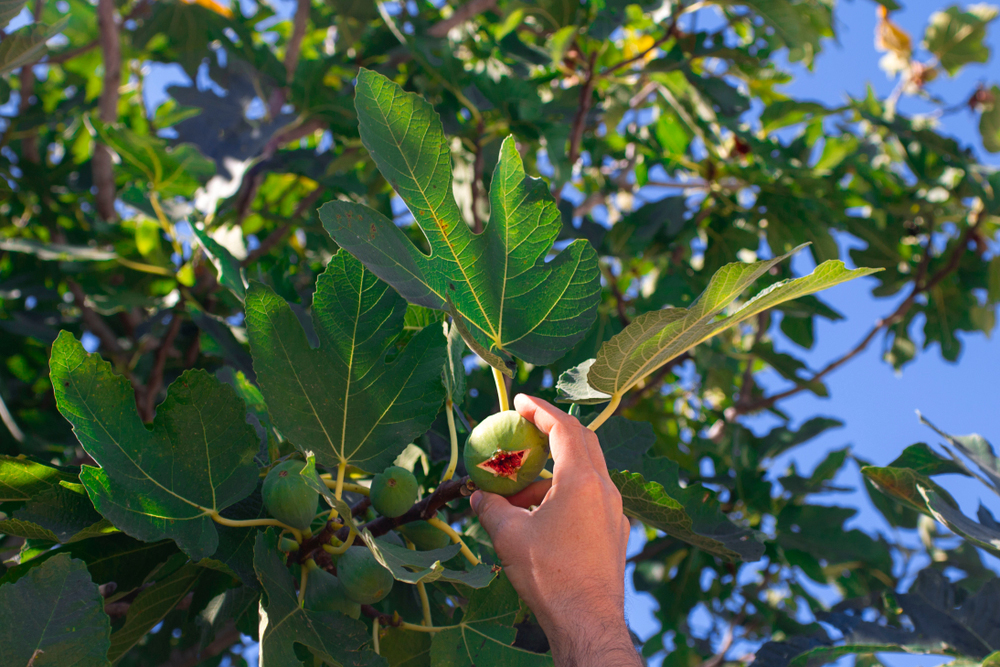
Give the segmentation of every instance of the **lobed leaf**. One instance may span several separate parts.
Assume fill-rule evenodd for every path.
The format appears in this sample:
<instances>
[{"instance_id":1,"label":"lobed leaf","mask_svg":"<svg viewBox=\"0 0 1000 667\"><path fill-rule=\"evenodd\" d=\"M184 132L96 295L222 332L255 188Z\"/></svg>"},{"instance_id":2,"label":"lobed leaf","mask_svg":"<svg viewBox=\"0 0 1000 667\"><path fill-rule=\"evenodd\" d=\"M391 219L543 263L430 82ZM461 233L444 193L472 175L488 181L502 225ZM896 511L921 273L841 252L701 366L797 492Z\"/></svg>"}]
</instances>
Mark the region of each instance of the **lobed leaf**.
<instances>
[{"instance_id":1,"label":"lobed leaf","mask_svg":"<svg viewBox=\"0 0 1000 667\"><path fill-rule=\"evenodd\" d=\"M52 466L23 455L16 457L4 455L0 455L0 502L16 502L29 500L34 496L57 487L61 481L72 482L78 482L78 476L63 469Z\"/></svg>"},{"instance_id":2,"label":"lobed leaf","mask_svg":"<svg viewBox=\"0 0 1000 667\"><path fill-rule=\"evenodd\" d=\"M246 320L256 375L274 425L301 451L313 451L318 462L329 467L345 462L373 472L390 465L404 447L429 429L445 396L440 374L445 362L445 340L439 328L429 327L418 332L390 364L385 360L403 323L407 303L345 251L337 253L319 278L313 301L312 318L319 347L311 347L303 327L287 303L266 286L253 281L246 297Z\"/></svg>"},{"instance_id":3,"label":"lobed leaf","mask_svg":"<svg viewBox=\"0 0 1000 667\"><path fill-rule=\"evenodd\" d=\"M472 593L463 615L457 624L434 634L431 646L431 664L450 667L550 667L552 663L551 655L534 653L513 646L517 631L514 624L522 612L521 603L516 592L505 575L501 575L493 585Z\"/></svg>"},{"instance_id":4,"label":"lobed leaf","mask_svg":"<svg viewBox=\"0 0 1000 667\"><path fill-rule=\"evenodd\" d=\"M931 15L924 37L924 47L936 56L940 64L952 77L965 65L972 63L986 63L989 57L989 48L984 42L986 35L986 26L998 16L998 7L983 3L968 6L962 9L954 5Z\"/></svg>"},{"instance_id":5,"label":"lobed leaf","mask_svg":"<svg viewBox=\"0 0 1000 667\"><path fill-rule=\"evenodd\" d=\"M60 32L69 22L69 17L65 17L50 26L42 23L33 23L22 27L12 33L6 35L0 42L0 75L8 74L14 70L34 63L41 59L46 51L46 42Z\"/></svg>"},{"instance_id":6,"label":"lobed leaf","mask_svg":"<svg viewBox=\"0 0 1000 667\"><path fill-rule=\"evenodd\" d=\"M430 245L430 256L420 251L392 221L366 206L340 201L328 202L319 211L324 226L337 243L351 252L411 303L446 311L449 298L468 325L471 335L482 347L512 354L534 364L546 364L560 358L580 340L593 321L601 294L596 251L584 240L576 240L550 260L545 261L563 224L547 183L527 176L512 137L504 141L492 180L490 196L491 218L481 234L471 232L452 194L451 151L440 120L430 104L380 75L362 68L358 76L355 101L362 141L383 175L407 205Z\"/></svg>"},{"instance_id":7,"label":"lobed leaf","mask_svg":"<svg viewBox=\"0 0 1000 667\"><path fill-rule=\"evenodd\" d=\"M228 249L214 239L205 231L193 225L192 230L202 247L217 270L220 284L229 289L240 301L244 301L246 292L246 280L240 262L230 253Z\"/></svg>"},{"instance_id":8,"label":"lobed leaf","mask_svg":"<svg viewBox=\"0 0 1000 667\"><path fill-rule=\"evenodd\" d=\"M70 332L62 331L54 344L50 360L51 378L59 410L71 424L83 448L101 467L83 466L80 478L97 510L121 530L141 540L152 541L170 537L194 560L215 553L219 538L211 515L248 496L257 485L258 469L253 460L260 444L254 429L246 423L246 407L233 390L202 370L187 371L171 384L150 429L143 424L134 408L134 393L128 380L111 372L111 365L96 354L88 354Z\"/></svg>"},{"instance_id":9,"label":"lobed leaf","mask_svg":"<svg viewBox=\"0 0 1000 667\"><path fill-rule=\"evenodd\" d=\"M59 554L33 569L15 583L0 585L0 655L3 665L41 667L107 667L109 663L106 654L109 646L110 620L104 612L104 600L82 561L70 558L68 554Z\"/></svg>"}]
</instances>

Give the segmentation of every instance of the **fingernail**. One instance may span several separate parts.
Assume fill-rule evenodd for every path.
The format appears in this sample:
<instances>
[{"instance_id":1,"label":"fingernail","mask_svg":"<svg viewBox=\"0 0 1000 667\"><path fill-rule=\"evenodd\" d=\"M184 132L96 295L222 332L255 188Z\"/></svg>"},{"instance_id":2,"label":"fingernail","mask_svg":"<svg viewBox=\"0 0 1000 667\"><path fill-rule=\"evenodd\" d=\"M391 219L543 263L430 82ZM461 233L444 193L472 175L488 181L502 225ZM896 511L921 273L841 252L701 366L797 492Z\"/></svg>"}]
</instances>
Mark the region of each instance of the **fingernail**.
<instances>
[{"instance_id":1,"label":"fingernail","mask_svg":"<svg viewBox=\"0 0 1000 667\"><path fill-rule=\"evenodd\" d=\"M472 495L470 498L470 503L474 512L478 515L478 508L481 503L483 495L481 491L477 490Z\"/></svg>"}]
</instances>

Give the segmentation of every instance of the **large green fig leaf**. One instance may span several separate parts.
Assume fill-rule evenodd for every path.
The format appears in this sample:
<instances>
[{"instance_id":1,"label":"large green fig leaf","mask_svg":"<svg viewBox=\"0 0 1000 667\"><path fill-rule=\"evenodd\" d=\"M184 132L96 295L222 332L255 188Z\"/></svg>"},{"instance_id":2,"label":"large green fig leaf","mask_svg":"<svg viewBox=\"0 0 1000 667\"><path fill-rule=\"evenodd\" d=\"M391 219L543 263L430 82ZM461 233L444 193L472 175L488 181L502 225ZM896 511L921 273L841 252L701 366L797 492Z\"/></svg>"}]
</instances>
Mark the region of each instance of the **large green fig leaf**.
<instances>
[{"instance_id":1,"label":"large green fig leaf","mask_svg":"<svg viewBox=\"0 0 1000 667\"><path fill-rule=\"evenodd\" d=\"M874 269L847 269L842 262L834 260L823 262L808 276L779 282L765 289L729 315L719 319L719 315L749 286L773 267L799 250L801 246L791 252L773 259L751 263L731 263L721 268L711 279L707 288L689 308L668 308L641 314L622 331L603 345L586 373L587 386L580 381L584 370L582 366L560 378L559 388L562 400L581 403L601 403L622 395L648 375L672 359L718 333L778 304L860 277L874 273Z\"/></svg>"},{"instance_id":2,"label":"large green fig leaf","mask_svg":"<svg viewBox=\"0 0 1000 667\"><path fill-rule=\"evenodd\" d=\"M431 664L452 667L552 667L551 655L535 653L512 646L518 630L513 626L521 612L521 603L516 592L505 575L501 575L493 584L486 588L473 592L463 615L457 624L434 635L431 648Z\"/></svg>"},{"instance_id":3,"label":"large green fig leaf","mask_svg":"<svg viewBox=\"0 0 1000 667\"><path fill-rule=\"evenodd\" d=\"M466 224L452 194L451 152L439 118L430 104L380 75L362 68L358 77L355 100L362 140L382 174L408 206L430 245L430 256L420 251L392 221L366 206L340 201L329 202L320 209L321 221L333 238L412 303L446 311L449 298L465 321L473 337L485 348L513 354L531 363L547 364L563 356L586 332L595 316L600 294L599 269L595 250L584 240L575 241L549 261L545 261L562 226L560 214L545 182L527 177L513 139L508 138L502 145L490 192L491 218L481 234L475 234Z\"/></svg>"},{"instance_id":4,"label":"large green fig leaf","mask_svg":"<svg viewBox=\"0 0 1000 667\"><path fill-rule=\"evenodd\" d=\"M319 463L330 466L347 463L376 472L389 465L408 443L429 429L445 397L440 375L445 361L445 339L439 327L427 327L415 335L390 365L385 359L402 327L407 303L347 252L338 252L318 280L311 313L319 347L311 347L301 324L286 302L266 286L253 282L246 297L246 320L257 378L275 426L300 450L314 452Z\"/></svg>"},{"instance_id":5,"label":"large green fig leaf","mask_svg":"<svg viewBox=\"0 0 1000 667\"><path fill-rule=\"evenodd\" d=\"M49 667L105 667L109 664L106 654L109 648L110 620L104 612L104 600L82 561L61 554L51 558L31 571L15 583L0 586L0 664L14 666Z\"/></svg>"},{"instance_id":6,"label":"large green fig leaf","mask_svg":"<svg viewBox=\"0 0 1000 667\"><path fill-rule=\"evenodd\" d=\"M151 430L143 424L134 408L134 393L128 380L113 373L110 365L97 354L88 354L72 335L64 330L53 345L49 369L59 411L71 423L82 446L101 468L84 466L79 477L98 511L124 532L143 541L153 541L169 537L194 560L214 554L219 541L212 515L249 495L257 485L258 469L253 460L260 443L252 427L246 423L246 407L232 389L202 370L187 371L169 386L167 398L158 408Z\"/></svg>"},{"instance_id":7,"label":"large green fig leaf","mask_svg":"<svg viewBox=\"0 0 1000 667\"><path fill-rule=\"evenodd\" d=\"M296 643L304 645L332 663L353 667L372 665L387 665L386 661L367 648L372 638L365 625L338 612L327 611L317 612L299 606L294 582L277 549L277 531L269 529L258 534L255 547L254 565L264 591L266 602L262 602L260 612L260 667L302 667L294 649Z\"/></svg>"},{"instance_id":8,"label":"large green fig leaf","mask_svg":"<svg viewBox=\"0 0 1000 667\"><path fill-rule=\"evenodd\" d=\"M4 75L16 69L33 63L41 59L46 51L46 42L60 32L69 22L69 16L50 26L42 23L34 23L24 26L13 32L6 35L0 42L0 75Z\"/></svg>"},{"instance_id":9,"label":"large green fig leaf","mask_svg":"<svg viewBox=\"0 0 1000 667\"><path fill-rule=\"evenodd\" d=\"M469 571L452 570L445 568L442 564L457 555L461 546L454 544L441 549L426 551L417 551L375 539L368 530L362 532L365 544L369 545L375 557L393 576L397 580L412 584L439 581L458 583L477 589L486 587L496 575L491 566L481 563Z\"/></svg>"}]
</instances>

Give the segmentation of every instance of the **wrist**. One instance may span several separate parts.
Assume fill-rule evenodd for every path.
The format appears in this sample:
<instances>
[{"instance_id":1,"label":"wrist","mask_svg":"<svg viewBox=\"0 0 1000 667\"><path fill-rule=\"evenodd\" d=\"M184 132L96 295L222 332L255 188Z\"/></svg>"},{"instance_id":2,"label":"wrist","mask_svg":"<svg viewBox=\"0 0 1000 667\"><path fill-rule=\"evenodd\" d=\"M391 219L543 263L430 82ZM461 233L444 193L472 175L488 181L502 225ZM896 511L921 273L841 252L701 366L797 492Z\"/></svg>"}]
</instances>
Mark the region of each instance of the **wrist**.
<instances>
[{"instance_id":1,"label":"wrist","mask_svg":"<svg viewBox=\"0 0 1000 667\"><path fill-rule=\"evenodd\" d=\"M624 616L620 611L616 614L594 615L588 613L569 618L559 624L543 623L543 627L549 640L556 667L633 667L642 664L634 646Z\"/></svg>"}]
</instances>

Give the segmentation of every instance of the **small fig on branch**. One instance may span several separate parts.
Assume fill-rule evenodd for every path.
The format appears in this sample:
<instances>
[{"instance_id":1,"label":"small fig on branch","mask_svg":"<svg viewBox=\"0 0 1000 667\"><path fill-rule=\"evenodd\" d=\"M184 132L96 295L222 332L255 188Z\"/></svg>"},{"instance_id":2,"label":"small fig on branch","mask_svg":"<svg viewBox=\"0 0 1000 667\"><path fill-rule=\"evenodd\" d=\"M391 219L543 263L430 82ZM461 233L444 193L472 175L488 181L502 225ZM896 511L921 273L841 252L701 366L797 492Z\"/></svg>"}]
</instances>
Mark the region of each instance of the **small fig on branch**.
<instances>
[{"instance_id":1,"label":"small fig on branch","mask_svg":"<svg viewBox=\"0 0 1000 667\"><path fill-rule=\"evenodd\" d=\"M317 512L319 495L315 489L310 487L306 480L301 474L306 462L295 460L288 460L273 467L266 477L262 489L263 502L271 516L288 525L301 530L308 529Z\"/></svg>"},{"instance_id":2,"label":"small fig on branch","mask_svg":"<svg viewBox=\"0 0 1000 667\"><path fill-rule=\"evenodd\" d=\"M392 574L377 561L372 553L367 547L350 547L340 558L337 563L338 576L341 586L348 598L360 604L373 604L385 598L391 590L394 582Z\"/></svg>"},{"instance_id":3,"label":"small fig on branch","mask_svg":"<svg viewBox=\"0 0 1000 667\"><path fill-rule=\"evenodd\" d=\"M397 528L398 532L412 542L417 550L426 551L444 548L451 544L451 540L448 535L428 522L421 520L401 525ZM437 518L444 520L443 516L439 513Z\"/></svg>"},{"instance_id":4,"label":"small fig on branch","mask_svg":"<svg viewBox=\"0 0 1000 667\"><path fill-rule=\"evenodd\" d=\"M348 598L337 576L331 574L320 568L314 568L309 573L303 603L305 608L315 611L336 611L355 619L359 618L361 610L360 604Z\"/></svg>"},{"instance_id":5,"label":"small fig on branch","mask_svg":"<svg viewBox=\"0 0 1000 667\"><path fill-rule=\"evenodd\" d=\"M418 483L412 472L397 466L390 466L373 478L370 490L370 499L372 505L378 513L386 517L393 518L403 515L416 502L418 493Z\"/></svg>"},{"instance_id":6,"label":"small fig on branch","mask_svg":"<svg viewBox=\"0 0 1000 667\"><path fill-rule=\"evenodd\" d=\"M505 496L513 495L535 480L544 467L549 455L548 437L530 422L512 409L491 415L475 427L467 440L464 451L464 462L470 477L480 489Z\"/></svg>"}]
</instances>

